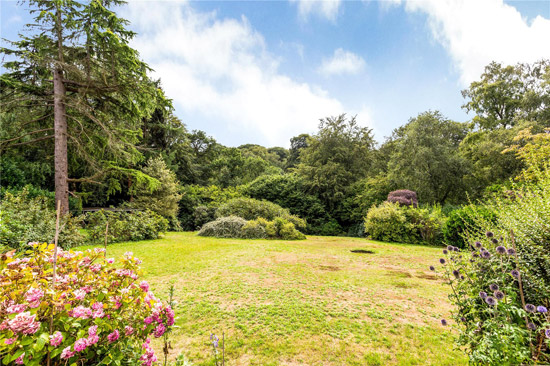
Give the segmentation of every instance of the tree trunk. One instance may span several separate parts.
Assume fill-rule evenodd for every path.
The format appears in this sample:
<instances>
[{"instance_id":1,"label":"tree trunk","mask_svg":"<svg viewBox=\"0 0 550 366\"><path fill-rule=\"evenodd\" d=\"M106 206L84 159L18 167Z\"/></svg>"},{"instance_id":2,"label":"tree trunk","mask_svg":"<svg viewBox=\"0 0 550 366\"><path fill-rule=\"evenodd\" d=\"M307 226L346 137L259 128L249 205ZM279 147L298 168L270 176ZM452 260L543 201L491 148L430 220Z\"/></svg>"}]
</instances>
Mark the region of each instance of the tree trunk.
<instances>
[{"instance_id":1,"label":"tree trunk","mask_svg":"<svg viewBox=\"0 0 550 366\"><path fill-rule=\"evenodd\" d=\"M65 103L66 89L63 80L63 73L61 66L63 59L63 50L62 21L60 5L57 3L56 22L56 28L58 48L58 59L59 65L54 66L53 76L54 98L54 156L55 178L55 198L57 207L57 202L61 202L61 215L68 213L69 208L68 171L67 138L67 120Z\"/></svg>"},{"instance_id":2,"label":"tree trunk","mask_svg":"<svg viewBox=\"0 0 550 366\"><path fill-rule=\"evenodd\" d=\"M68 179L67 135L67 120L64 99L66 92L62 79L63 75L61 69L55 69L53 74L54 94L54 155L55 177L55 197L56 203L61 201L61 214L63 215L67 213L69 209L68 198L69 198Z\"/></svg>"}]
</instances>

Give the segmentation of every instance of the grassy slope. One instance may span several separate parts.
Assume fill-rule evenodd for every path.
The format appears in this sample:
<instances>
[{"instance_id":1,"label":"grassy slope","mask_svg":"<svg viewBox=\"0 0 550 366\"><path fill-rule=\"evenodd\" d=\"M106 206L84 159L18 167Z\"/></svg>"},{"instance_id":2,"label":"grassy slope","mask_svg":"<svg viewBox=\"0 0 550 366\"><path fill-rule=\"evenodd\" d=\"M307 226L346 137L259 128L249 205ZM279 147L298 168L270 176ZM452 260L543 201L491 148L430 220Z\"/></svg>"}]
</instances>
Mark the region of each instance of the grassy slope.
<instances>
[{"instance_id":1,"label":"grassy slope","mask_svg":"<svg viewBox=\"0 0 550 366\"><path fill-rule=\"evenodd\" d=\"M440 317L448 315L447 288L428 271L427 267L438 259L441 250L429 247L369 242L363 239L326 237L310 237L305 241L290 242L280 241L199 238L192 233L168 233L164 239L112 245L108 249L108 255L117 257L130 250L144 262L145 276L158 296L165 297L170 284L174 284L179 305L176 311L180 328L171 336L175 354L182 350L195 365L212 365L212 357L208 342L211 331L219 335L225 330L227 365L457 365L466 363L465 355L453 349L453 335L439 324ZM371 249L375 254L354 254L350 249Z\"/></svg>"}]
</instances>

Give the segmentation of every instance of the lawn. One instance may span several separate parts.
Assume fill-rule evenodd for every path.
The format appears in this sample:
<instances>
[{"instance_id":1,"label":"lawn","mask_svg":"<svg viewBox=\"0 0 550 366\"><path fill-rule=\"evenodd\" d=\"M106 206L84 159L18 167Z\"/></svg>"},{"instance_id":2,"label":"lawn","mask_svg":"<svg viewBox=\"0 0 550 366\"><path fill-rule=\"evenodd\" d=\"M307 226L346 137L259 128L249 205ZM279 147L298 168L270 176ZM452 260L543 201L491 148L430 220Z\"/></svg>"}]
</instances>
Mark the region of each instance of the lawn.
<instances>
[{"instance_id":1,"label":"lawn","mask_svg":"<svg viewBox=\"0 0 550 366\"><path fill-rule=\"evenodd\" d=\"M169 286L173 284L178 305L176 309L178 329L172 335L173 354L183 352L194 365L214 365L209 340L210 332L226 337L226 365L453 365L466 364L465 354L454 349L452 329L441 327L440 318L449 316L450 307L447 297L449 289L428 270L428 266L436 262L442 250L431 247L374 242L356 238L328 237L309 237L304 241L239 240L203 238L191 233L168 233L163 239L112 245L108 247L108 256L117 257L130 250L142 260L146 278L157 296L166 298ZM354 249L368 250L374 253L352 253Z\"/></svg>"}]
</instances>

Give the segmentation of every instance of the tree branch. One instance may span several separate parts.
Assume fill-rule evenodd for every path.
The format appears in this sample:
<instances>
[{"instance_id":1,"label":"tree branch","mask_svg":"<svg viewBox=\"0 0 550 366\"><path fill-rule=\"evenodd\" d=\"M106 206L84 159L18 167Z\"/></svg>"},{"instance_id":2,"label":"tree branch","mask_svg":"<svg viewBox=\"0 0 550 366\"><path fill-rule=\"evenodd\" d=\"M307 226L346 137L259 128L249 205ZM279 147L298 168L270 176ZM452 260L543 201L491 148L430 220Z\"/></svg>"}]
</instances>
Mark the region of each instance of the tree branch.
<instances>
[{"instance_id":1,"label":"tree branch","mask_svg":"<svg viewBox=\"0 0 550 366\"><path fill-rule=\"evenodd\" d=\"M24 137L29 135L48 131L53 130L53 128L47 128L45 129L37 130L30 132L27 133L17 137L5 140L0 140L0 144L5 144L9 142L18 140Z\"/></svg>"}]
</instances>

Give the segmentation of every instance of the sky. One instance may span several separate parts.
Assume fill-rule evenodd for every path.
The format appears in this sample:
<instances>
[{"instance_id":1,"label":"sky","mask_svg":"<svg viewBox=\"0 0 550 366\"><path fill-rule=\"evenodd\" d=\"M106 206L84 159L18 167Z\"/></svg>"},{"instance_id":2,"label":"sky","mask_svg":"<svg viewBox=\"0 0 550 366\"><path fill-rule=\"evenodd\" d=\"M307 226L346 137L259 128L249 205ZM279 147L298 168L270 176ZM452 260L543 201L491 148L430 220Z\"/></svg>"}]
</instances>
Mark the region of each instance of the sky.
<instances>
[{"instance_id":1,"label":"sky","mask_svg":"<svg viewBox=\"0 0 550 366\"><path fill-rule=\"evenodd\" d=\"M465 103L460 92L472 82L479 79L484 67L492 61L508 64L531 62L550 57L550 0L415 0L351 1L339 0L239 1L141 1L131 1L116 11L131 22L130 28L138 33L131 44L154 70L151 76L160 79L167 96L173 100L176 115L186 124L189 130L200 129L226 146L238 146L245 143L289 147L291 138L301 133L316 133L320 118L345 114L356 117L359 124L372 128L376 139L381 142L395 129L426 110L438 110L449 119L464 122L473 118L460 107ZM13 40L30 19L27 5L9 0L0 0L1 11L0 37Z\"/></svg>"}]
</instances>

